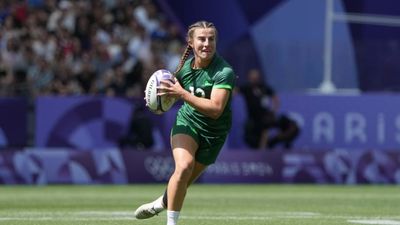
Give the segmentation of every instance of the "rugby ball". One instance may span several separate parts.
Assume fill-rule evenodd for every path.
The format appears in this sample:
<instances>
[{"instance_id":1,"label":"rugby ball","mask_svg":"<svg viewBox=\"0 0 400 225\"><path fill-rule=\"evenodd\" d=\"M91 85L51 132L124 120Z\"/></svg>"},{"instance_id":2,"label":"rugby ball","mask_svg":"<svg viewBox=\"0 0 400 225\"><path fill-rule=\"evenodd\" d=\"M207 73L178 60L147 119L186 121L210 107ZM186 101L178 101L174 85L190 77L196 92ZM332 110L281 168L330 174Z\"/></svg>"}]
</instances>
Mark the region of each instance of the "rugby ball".
<instances>
[{"instance_id":1,"label":"rugby ball","mask_svg":"<svg viewBox=\"0 0 400 225\"><path fill-rule=\"evenodd\" d=\"M147 83L145 90L145 97L146 105L149 109L151 111L156 114L161 114L169 110L175 102L175 99L167 96L159 96L156 94L160 91L156 88L163 84L159 81L164 80L169 80L173 82L174 82L174 77L171 72L167 70L161 69L162 70L158 70L151 75Z\"/></svg>"}]
</instances>

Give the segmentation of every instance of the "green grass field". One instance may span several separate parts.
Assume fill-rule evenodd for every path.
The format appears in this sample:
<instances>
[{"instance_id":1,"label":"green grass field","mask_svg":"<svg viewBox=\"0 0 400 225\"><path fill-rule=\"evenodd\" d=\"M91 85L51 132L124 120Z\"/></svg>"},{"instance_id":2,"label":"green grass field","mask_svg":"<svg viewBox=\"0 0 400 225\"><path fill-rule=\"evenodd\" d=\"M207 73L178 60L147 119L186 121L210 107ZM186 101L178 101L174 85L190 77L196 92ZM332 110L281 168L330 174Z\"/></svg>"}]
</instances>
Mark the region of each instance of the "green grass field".
<instances>
[{"instance_id":1,"label":"green grass field","mask_svg":"<svg viewBox=\"0 0 400 225\"><path fill-rule=\"evenodd\" d=\"M183 211L181 213L180 225L263 225L267 224L282 225L290 225L370 224L400 225L400 186L331 186L309 185L194 185L189 190ZM142 203L152 200L163 192L164 185L137 185L115 186L0 186L0 224L44 224L86 224L117 224L162 225L166 224L165 212L154 218L140 221L133 218L133 210Z\"/></svg>"}]
</instances>

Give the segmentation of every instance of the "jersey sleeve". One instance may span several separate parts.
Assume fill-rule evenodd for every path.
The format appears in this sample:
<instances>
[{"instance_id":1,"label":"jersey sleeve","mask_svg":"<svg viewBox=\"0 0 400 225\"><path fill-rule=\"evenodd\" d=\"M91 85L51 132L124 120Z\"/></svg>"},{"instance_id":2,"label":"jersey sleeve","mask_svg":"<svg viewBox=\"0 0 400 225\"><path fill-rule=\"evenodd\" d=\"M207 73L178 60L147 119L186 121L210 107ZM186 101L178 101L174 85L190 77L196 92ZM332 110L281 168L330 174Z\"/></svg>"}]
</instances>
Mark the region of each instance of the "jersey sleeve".
<instances>
[{"instance_id":1,"label":"jersey sleeve","mask_svg":"<svg viewBox=\"0 0 400 225\"><path fill-rule=\"evenodd\" d=\"M232 69L228 67L226 67L220 72L215 75L214 80L214 84L213 88L222 89L226 89L231 90L234 88L235 82L235 75Z\"/></svg>"}]
</instances>

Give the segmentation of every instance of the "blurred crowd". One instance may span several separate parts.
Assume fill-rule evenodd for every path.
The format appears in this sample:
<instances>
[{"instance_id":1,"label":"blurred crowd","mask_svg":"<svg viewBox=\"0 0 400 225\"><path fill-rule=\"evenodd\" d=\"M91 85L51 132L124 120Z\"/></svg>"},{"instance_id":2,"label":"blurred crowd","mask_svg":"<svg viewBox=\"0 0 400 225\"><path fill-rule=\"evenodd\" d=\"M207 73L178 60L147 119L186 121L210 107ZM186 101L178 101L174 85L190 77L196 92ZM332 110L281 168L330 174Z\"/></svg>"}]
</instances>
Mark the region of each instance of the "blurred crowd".
<instances>
[{"instance_id":1,"label":"blurred crowd","mask_svg":"<svg viewBox=\"0 0 400 225\"><path fill-rule=\"evenodd\" d=\"M144 89L149 76L158 69L164 68L175 72L185 45L179 27L168 20L154 0L1 0L0 5L0 97L23 96L33 99L38 96L49 95L92 95L121 96L142 98ZM248 84L237 89L246 99L249 117L244 128L249 138L244 137L250 147L259 149L272 148L279 143L283 143L285 148L289 148L299 132L297 125L289 119L283 120L276 112L278 107L268 104L277 98L272 88L263 80L259 70L249 70ZM151 126L144 125L145 119L138 110L131 122L132 129L127 136L120 140L122 145L139 143L148 148L153 144ZM271 136L267 131L273 129L279 130L275 136Z\"/></svg>"},{"instance_id":2,"label":"blurred crowd","mask_svg":"<svg viewBox=\"0 0 400 225\"><path fill-rule=\"evenodd\" d=\"M148 77L157 69L164 68L174 71L179 62L183 46L183 41L179 29L176 24L170 23L162 12L152 0L35 0L1 0L0 5L0 96L25 96L34 97L42 95L84 95L97 94L111 96L141 97Z\"/></svg>"}]
</instances>

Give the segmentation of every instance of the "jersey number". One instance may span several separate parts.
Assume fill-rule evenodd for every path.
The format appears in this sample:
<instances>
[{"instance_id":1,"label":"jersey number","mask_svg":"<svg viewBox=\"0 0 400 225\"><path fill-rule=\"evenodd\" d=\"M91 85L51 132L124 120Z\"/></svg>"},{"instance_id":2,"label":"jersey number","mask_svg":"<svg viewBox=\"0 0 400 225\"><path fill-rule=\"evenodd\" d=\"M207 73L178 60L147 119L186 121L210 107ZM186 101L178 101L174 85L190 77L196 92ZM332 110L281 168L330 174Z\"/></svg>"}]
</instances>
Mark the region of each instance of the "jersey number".
<instances>
[{"instance_id":1,"label":"jersey number","mask_svg":"<svg viewBox=\"0 0 400 225\"><path fill-rule=\"evenodd\" d=\"M200 88L196 88L196 91L193 86L190 86L189 89L191 93L191 94L196 96L200 95L200 97L204 98L205 96L205 92L204 90Z\"/></svg>"}]
</instances>

